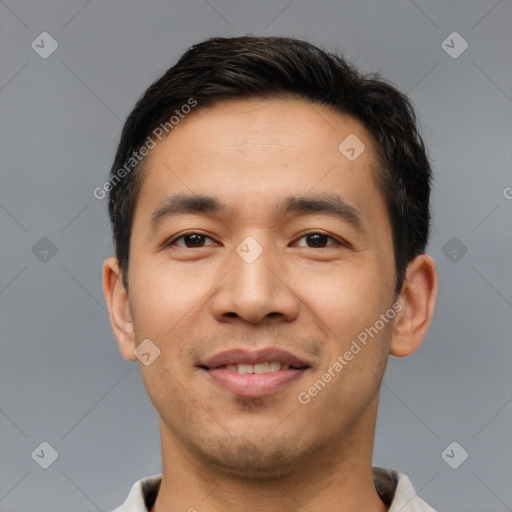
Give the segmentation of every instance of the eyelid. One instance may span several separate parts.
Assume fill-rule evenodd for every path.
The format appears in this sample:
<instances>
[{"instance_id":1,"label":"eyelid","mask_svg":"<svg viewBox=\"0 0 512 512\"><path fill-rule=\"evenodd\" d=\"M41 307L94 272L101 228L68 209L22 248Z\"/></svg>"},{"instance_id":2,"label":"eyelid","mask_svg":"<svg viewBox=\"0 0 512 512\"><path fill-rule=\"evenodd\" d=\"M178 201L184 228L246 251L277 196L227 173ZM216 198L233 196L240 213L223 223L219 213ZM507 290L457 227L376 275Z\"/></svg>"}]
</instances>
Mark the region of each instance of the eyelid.
<instances>
[{"instance_id":1,"label":"eyelid","mask_svg":"<svg viewBox=\"0 0 512 512\"><path fill-rule=\"evenodd\" d=\"M350 244L344 240L337 237L329 233L318 230L313 229L303 233L297 238L295 240L300 240L310 235L318 234L329 238L334 241L334 244L322 248L308 247L307 246L304 248L313 249L325 249L328 247L343 246L350 247ZM213 241L218 244L213 238L205 234L198 231L189 231L172 237L164 243L163 247L169 247L175 244L175 242L187 236L196 234L202 236L206 239L209 239ZM189 247L179 246L188 249L194 249L193 247ZM198 247L195 249L203 248L205 247Z\"/></svg>"},{"instance_id":2,"label":"eyelid","mask_svg":"<svg viewBox=\"0 0 512 512\"><path fill-rule=\"evenodd\" d=\"M180 234L172 237L165 242L164 241L163 247L169 247L175 244L175 242L182 238L183 238L190 235L198 235L202 236L207 239L209 239L215 242L216 243L214 239L208 235L205 234L198 231L191 231L189 232L182 233ZM183 246L179 246L187 249L191 249L191 248ZM201 248L203 247L199 247L197 248Z\"/></svg>"},{"instance_id":3,"label":"eyelid","mask_svg":"<svg viewBox=\"0 0 512 512\"><path fill-rule=\"evenodd\" d=\"M335 243L324 248L318 248L320 249L324 249L328 247L343 246L350 247L350 244L342 239L331 234L317 229L317 230L313 229L301 234L296 240L299 240L309 235L318 234L329 238L335 242ZM316 249L313 247L305 247L311 249Z\"/></svg>"}]
</instances>

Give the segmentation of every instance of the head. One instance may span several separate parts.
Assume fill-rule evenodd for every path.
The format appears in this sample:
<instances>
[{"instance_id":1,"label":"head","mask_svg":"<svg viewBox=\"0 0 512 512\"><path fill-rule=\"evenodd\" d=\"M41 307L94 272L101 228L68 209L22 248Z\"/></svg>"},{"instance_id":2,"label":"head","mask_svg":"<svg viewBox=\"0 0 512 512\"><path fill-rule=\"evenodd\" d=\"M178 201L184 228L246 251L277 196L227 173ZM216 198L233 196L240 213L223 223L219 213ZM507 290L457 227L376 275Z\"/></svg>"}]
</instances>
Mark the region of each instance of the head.
<instances>
[{"instance_id":1,"label":"head","mask_svg":"<svg viewBox=\"0 0 512 512\"><path fill-rule=\"evenodd\" d=\"M147 338L160 354L150 365L140 364L144 382L169 437L213 463L237 472L283 470L345 436L347 447L359 436L371 438L376 411L379 385L389 354L404 356L416 350L431 321L437 284L433 262L424 254L429 235L431 171L411 104L404 95L376 75L362 75L340 56L329 54L308 43L290 38L215 38L196 45L145 92L126 121L111 172L109 206L116 256L105 261L103 279L114 332L124 356L135 360L134 349ZM228 388L211 375L221 367L218 353L233 350L259 351L278 347L295 356L300 367L291 383L262 395ZM312 391L306 404L296 398L316 383L317 392ZM320 391L318 382L328 371L331 383Z\"/></svg>"},{"instance_id":2,"label":"head","mask_svg":"<svg viewBox=\"0 0 512 512\"><path fill-rule=\"evenodd\" d=\"M396 292L400 291L407 264L417 255L424 253L429 239L431 170L422 139L418 132L415 113L408 98L376 74L362 75L340 56L328 53L304 41L274 37L239 37L235 38L214 38L191 47L174 66L148 88L127 119L111 171L111 188L109 198L109 212L113 230L115 249L122 271L124 286L128 286L128 275L131 231L135 207L142 183L144 160L134 156L150 137L156 142L171 131L188 112L225 100L256 98L298 97L352 117L362 123L372 136L379 161L375 174L376 183L385 202L393 233L394 256L396 273ZM119 169L131 169L119 180Z\"/></svg>"}]
</instances>

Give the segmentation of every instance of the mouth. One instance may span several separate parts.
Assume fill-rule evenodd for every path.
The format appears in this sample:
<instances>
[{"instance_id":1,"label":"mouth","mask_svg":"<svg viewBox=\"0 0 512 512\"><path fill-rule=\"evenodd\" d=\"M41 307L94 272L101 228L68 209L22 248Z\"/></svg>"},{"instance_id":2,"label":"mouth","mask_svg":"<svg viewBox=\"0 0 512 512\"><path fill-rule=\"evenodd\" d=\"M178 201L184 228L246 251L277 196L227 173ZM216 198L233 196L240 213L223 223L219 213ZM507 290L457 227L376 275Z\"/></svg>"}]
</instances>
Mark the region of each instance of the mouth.
<instances>
[{"instance_id":1,"label":"mouth","mask_svg":"<svg viewBox=\"0 0 512 512\"><path fill-rule=\"evenodd\" d=\"M218 354L199 366L213 384L239 397L250 398L258 398L276 393L301 377L311 366L306 362L290 353L277 349L267 349L254 352L250 352L243 350L232 350Z\"/></svg>"}]
</instances>

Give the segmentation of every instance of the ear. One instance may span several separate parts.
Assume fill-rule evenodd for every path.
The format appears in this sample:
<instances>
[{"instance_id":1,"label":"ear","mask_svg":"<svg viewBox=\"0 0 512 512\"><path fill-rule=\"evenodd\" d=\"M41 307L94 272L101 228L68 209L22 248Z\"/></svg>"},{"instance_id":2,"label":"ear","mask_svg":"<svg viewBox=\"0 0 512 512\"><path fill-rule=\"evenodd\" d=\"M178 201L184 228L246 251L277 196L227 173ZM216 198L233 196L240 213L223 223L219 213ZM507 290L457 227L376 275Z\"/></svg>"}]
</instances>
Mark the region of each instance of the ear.
<instances>
[{"instance_id":1,"label":"ear","mask_svg":"<svg viewBox=\"0 0 512 512\"><path fill-rule=\"evenodd\" d=\"M103 290L109 311L112 328L120 350L124 357L129 360L137 360L134 354L135 344L135 337L131 311L127 292L122 282L120 269L118 260L114 257L109 257L104 261L102 269L102 276Z\"/></svg>"},{"instance_id":2,"label":"ear","mask_svg":"<svg viewBox=\"0 0 512 512\"><path fill-rule=\"evenodd\" d=\"M403 307L396 317L390 347L390 354L397 357L404 357L413 353L420 345L432 320L438 287L438 282L435 264L432 258L424 253L414 258L408 265L404 282L398 301Z\"/></svg>"}]
</instances>

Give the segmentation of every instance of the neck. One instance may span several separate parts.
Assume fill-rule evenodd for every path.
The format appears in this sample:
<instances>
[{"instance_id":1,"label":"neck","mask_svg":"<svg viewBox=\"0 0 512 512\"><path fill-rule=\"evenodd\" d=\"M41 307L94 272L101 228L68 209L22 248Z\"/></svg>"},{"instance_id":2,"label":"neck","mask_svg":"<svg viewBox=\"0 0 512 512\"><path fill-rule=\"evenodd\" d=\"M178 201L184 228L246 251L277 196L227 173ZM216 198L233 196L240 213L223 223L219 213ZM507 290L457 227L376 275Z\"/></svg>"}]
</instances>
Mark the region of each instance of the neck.
<instances>
[{"instance_id":1,"label":"neck","mask_svg":"<svg viewBox=\"0 0 512 512\"><path fill-rule=\"evenodd\" d=\"M359 511L385 512L389 510L381 500L375 488L372 473L372 452L377 402L369 408L367 417L362 419L350 433L320 449L306 460L301 460L292 468L281 471L278 477L244 476L232 475L223 468L216 467L184 447L160 419L163 464L162 481L156 502L150 512L176 512L180 511L215 512L234 510L277 512L293 512L307 510L336 510L342 512Z\"/></svg>"}]
</instances>

